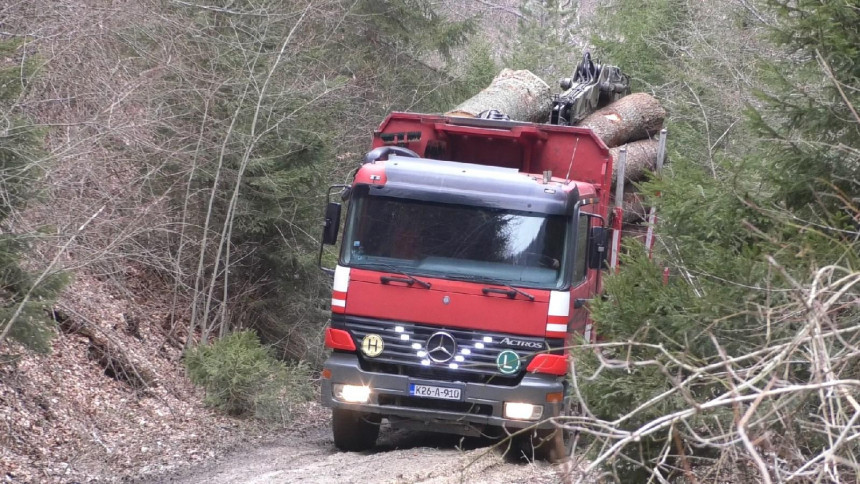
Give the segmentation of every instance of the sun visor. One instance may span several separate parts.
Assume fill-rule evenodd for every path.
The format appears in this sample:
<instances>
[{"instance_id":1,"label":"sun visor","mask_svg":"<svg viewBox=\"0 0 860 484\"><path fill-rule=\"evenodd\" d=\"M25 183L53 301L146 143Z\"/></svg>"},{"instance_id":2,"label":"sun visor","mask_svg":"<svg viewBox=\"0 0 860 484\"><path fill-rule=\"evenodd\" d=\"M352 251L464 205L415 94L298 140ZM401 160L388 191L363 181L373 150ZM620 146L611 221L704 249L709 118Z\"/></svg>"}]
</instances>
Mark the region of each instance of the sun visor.
<instances>
[{"instance_id":1,"label":"sun visor","mask_svg":"<svg viewBox=\"0 0 860 484\"><path fill-rule=\"evenodd\" d=\"M417 158L393 157L385 162L386 183L371 190L369 194L443 203L460 204L548 214L572 214L578 197L576 191L571 194L565 192L559 183L544 184L514 169Z\"/></svg>"}]
</instances>

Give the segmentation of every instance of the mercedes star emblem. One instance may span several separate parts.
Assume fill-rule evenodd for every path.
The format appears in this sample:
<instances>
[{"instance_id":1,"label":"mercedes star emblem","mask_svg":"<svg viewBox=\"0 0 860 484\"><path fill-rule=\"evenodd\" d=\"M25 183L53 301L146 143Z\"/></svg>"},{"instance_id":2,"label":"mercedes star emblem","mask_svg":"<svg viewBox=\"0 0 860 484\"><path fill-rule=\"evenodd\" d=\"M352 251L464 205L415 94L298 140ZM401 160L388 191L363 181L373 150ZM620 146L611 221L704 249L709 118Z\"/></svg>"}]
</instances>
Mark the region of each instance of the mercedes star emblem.
<instances>
[{"instance_id":1,"label":"mercedes star emblem","mask_svg":"<svg viewBox=\"0 0 860 484\"><path fill-rule=\"evenodd\" d=\"M456 353L457 347L455 339L449 334L445 332L437 332L430 336L426 343L426 349L428 357L433 361L437 363L444 363L452 359Z\"/></svg>"}]
</instances>

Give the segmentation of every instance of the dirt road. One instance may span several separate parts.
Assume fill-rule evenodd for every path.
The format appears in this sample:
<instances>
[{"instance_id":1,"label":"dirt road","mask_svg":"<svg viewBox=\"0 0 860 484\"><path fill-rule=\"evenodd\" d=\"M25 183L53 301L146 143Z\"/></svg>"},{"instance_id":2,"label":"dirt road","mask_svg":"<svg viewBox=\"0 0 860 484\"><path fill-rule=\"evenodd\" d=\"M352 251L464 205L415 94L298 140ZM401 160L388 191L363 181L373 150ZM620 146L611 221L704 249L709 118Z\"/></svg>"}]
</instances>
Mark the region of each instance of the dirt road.
<instances>
[{"instance_id":1,"label":"dirt road","mask_svg":"<svg viewBox=\"0 0 860 484\"><path fill-rule=\"evenodd\" d=\"M377 448L370 452L356 453L341 453L334 448L329 428L315 428L299 433L288 434L282 438L255 448L238 451L202 466L186 470L176 475L158 477L146 482L187 484L196 483L357 483L431 483L435 484L472 483L552 483L563 482L563 466L544 463L511 462L489 447L493 443L487 440L466 439L438 434L396 431L383 427Z\"/></svg>"}]
</instances>

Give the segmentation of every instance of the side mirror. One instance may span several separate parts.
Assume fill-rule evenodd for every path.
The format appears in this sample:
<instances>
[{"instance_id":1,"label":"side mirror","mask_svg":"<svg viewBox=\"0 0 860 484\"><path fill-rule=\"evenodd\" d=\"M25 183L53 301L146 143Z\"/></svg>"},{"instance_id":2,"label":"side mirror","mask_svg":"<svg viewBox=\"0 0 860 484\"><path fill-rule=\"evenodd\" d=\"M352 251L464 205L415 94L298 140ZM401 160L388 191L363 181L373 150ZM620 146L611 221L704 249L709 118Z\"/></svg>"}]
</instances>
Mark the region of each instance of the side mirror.
<instances>
[{"instance_id":1,"label":"side mirror","mask_svg":"<svg viewBox=\"0 0 860 484\"><path fill-rule=\"evenodd\" d=\"M590 230L590 242L588 256L588 269L603 269L607 255L608 239L609 231L604 227L592 227Z\"/></svg>"},{"instance_id":2,"label":"side mirror","mask_svg":"<svg viewBox=\"0 0 860 484\"><path fill-rule=\"evenodd\" d=\"M352 187L346 186L348 187L343 188L341 192L340 197L343 202L346 202L350 197L352 191Z\"/></svg>"},{"instance_id":3,"label":"side mirror","mask_svg":"<svg viewBox=\"0 0 860 484\"><path fill-rule=\"evenodd\" d=\"M341 212L341 203L329 202L326 207L322 243L328 245L332 245L336 244L339 231Z\"/></svg>"}]
</instances>

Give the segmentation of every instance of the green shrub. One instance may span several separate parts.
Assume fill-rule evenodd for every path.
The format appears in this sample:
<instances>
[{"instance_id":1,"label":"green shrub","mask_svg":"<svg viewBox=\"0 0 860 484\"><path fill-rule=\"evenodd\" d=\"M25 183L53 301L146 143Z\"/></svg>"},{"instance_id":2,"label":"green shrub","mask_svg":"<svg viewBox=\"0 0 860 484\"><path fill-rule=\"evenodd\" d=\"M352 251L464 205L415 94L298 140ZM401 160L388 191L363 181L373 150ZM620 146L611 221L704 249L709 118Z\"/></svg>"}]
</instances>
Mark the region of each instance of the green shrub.
<instances>
[{"instance_id":1,"label":"green shrub","mask_svg":"<svg viewBox=\"0 0 860 484\"><path fill-rule=\"evenodd\" d=\"M274 358L266 347L261 345L259 338L253 331L240 331L227 336L210 345L198 346L188 351L185 356L185 366L192 381L206 390L205 403L234 416L252 416L268 420L289 420L292 409L296 404L309 400L313 392L309 365L302 363L289 365Z\"/></svg>"}]
</instances>

